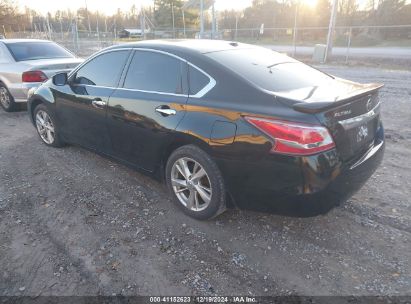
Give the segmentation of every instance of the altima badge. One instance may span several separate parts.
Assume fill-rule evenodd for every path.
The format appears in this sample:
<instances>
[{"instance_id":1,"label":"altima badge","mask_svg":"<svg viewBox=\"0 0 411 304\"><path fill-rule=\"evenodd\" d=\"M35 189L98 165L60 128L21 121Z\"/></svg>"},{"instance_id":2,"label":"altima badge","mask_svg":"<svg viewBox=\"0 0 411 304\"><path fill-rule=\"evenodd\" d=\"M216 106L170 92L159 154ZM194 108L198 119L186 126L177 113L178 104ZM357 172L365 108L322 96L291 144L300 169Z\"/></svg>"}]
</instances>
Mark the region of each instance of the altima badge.
<instances>
[{"instance_id":1,"label":"altima badge","mask_svg":"<svg viewBox=\"0 0 411 304\"><path fill-rule=\"evenodd\" d=\"M334 117L340 117L348 115L352 113L351 109L347 110L345 110L340 112L336 112L334 115Z\"/></svg>"}]
</instances>

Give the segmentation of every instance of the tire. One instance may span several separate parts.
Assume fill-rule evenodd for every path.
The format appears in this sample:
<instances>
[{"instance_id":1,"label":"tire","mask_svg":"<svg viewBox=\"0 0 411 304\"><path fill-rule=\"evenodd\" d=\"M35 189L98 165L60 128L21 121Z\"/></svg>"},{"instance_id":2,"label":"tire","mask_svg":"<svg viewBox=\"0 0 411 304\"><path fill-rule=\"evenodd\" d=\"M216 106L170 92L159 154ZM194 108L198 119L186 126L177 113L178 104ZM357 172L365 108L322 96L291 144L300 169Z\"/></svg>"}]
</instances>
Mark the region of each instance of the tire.
<instances>
[{"instance_id":1,"label":"tire","mask_svg":"<svg viewBox=\"0 0 411 304\"><path fill-rule=\"evenodd\" d=\"M43 104L39 104L34 111L34 120L37 132L42 142L48 146L57 147L62 147L64 144L60 137L59 131L59 127L56 119L54 113ZM49 136L52 135L52 137Z\"/></svg>"},{"instance_id":2,"label":"tire","mask_svg":"<svg viewBox=\"0 0 411 304\"><path fill-rule=\"evenodd\" d=\"M18 106L15 102L13 97L10 93L6 86L2 83L0 83L0 104L3 109L7 112L12 112L16 110L17 110Z\"/></svg>"},{"instance_id":3,"label":"tire","mask_svg":"<svg viewBox=\"0 0 411 304\"><path fill-rule=\"evenodd\" d=\"M167 186L177 206L182 209L184 213L196 219L205 220L215 217L222 213L226 210L226 193L223 178L219 169L216 164L206 152L193 145L187 145L177 149L172 153L167 162L165 173ZM188 168L188 173L185 168Z\"/></svg>"}]
</instances>

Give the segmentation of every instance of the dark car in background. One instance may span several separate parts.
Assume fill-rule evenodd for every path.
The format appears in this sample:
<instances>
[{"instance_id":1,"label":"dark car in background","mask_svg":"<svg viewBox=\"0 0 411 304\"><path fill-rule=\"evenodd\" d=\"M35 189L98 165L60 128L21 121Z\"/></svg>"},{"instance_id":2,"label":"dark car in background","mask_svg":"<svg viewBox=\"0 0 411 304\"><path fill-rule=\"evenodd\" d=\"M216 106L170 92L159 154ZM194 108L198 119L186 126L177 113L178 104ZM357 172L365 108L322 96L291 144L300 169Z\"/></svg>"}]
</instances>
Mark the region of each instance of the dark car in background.
<instances>
[{"instance_id":1,"label":"dark car in background","mask_svg":"<svg viewBox=\"0 0 411 304\"><path fill-rule=\"evenodd\" d=\"M44 144L57 147L67 143L76 144L110 157L152 175L164 178L176 204L187 214L198 219L206 219L218 215L229 206L235 206L295 214L312 215L325 212L351 195L363 185L380 163L384 153L384 133L380 117L379 84L361 84L333 77L286 56L264 48L234 42L199 40L175 40L171 41L148 41L111 47L94 55L70 74L62 73L40 86L29 99L28 109L33 122Z\"/></svg>"},{"instance_id":2,"label":"dark car in background","mask_svg":"<svg viewBox=\"0 0 411 304\"><path fill-rule=\"evenodd\" d=\"M53 42L45 40L29 39L4 39L0 41L0 105L7 111L13 111L21 104L26 104L28 96L28 91L32 88L38 87L41 83L53 76L55 74L62 71L69 72L75 67L83 61L61 46Z\"/></svg>"}]
</instances>

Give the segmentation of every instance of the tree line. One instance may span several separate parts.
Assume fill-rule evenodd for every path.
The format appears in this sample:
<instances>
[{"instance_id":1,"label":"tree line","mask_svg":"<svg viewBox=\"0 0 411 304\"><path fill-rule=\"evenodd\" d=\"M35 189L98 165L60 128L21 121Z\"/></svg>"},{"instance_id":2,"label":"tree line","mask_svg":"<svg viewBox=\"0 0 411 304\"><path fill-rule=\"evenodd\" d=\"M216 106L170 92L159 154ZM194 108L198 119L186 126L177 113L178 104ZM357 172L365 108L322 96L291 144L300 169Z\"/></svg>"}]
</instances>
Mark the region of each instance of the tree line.
<instances>
[{"instance_id":1,"label":"tree line","mask_svg":"<svg viewBox=\"0 0 411 304\"><path fill-rule=\"evenodd\" d=\"M75 21L79 30L104 31L118 31L124 28L139 28L143 14L142 10L134 5L125 11L119 9L111 15L107 16L97 11L89 11L84 6L74 11L69 9L51 12L44 16L32 8L18 9L11 0L0 0L0 31L46 31L51 29L56 32L70 30L70 27ZM252 5L241 11L229 10L217 12L219 29L250 28L259 28L263 23L266 28L293 27L296 14L298 27L327 27L329 22L331 6L330 0L318 0L316 6L310 6L299 0L253 0ZM411 23L411 4L407 4L406 0L369 0L368 5L361 8L356 0L338 0L337 26L376 25L399 25ZM192 8L184 11L184 17L182 10L185 0L153 0L153 5L144 8L144 13L146 25L158 29L168 29L177 28L198 29L199 23L199 9ZM206 14L206 26L210 27L211 21L210 14Z\"/></svg>"}]
</instances>

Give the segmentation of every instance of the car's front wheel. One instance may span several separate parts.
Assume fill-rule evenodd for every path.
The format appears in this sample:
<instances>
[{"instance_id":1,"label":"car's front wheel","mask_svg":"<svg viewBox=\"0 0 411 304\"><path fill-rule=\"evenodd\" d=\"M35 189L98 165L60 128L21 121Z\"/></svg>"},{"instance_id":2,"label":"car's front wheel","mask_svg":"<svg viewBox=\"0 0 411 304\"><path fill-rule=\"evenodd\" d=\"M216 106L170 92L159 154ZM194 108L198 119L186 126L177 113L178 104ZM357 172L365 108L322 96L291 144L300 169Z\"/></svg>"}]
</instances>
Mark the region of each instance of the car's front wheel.
<instances>
[{"instance_id":1,"label":"car's front wheel","mask_svg":"<svg viewBox=\"0 0 411 304\"><path fill-rule=\"evenodd\" d=\"M195 146L191 145L187 145L175 150L169 158L166 167L166 182L175 202L185 213L194 218L202 220L209 219L214 217L225 211L226 207L226 193L223 179L220 171L216 164L207 153Z\"/></svg>"},{"instance_id":2,"label":"car's front wheel","mask_svg":"<svg viewBox=\"0 0 411 304\"><path fill-rule=\"evenodd\" d=\"M35 108L34 115L34 119L36 126L37 131L42 141L47 145L55 147L60 147L63 145L60 139L58 126L54 115L45 105L41 104Z\"/></svg>"},{"instance_id":3,"label":"car's front wheel","mask_svg":"<svg viewBox=\"0 0 411 304\"><path fill-rule=\"evenodd\" d=\"M12 112L17 109L17 104L15 103L13 98L7 88L4 84L0 83L0 104L5 111L8 112Z\"/></svg>"}]
</instances>

